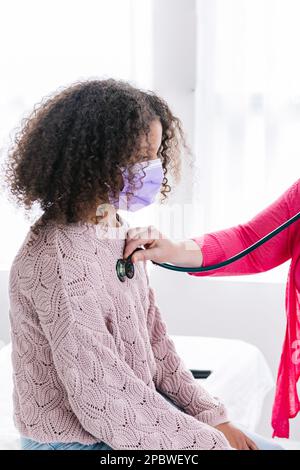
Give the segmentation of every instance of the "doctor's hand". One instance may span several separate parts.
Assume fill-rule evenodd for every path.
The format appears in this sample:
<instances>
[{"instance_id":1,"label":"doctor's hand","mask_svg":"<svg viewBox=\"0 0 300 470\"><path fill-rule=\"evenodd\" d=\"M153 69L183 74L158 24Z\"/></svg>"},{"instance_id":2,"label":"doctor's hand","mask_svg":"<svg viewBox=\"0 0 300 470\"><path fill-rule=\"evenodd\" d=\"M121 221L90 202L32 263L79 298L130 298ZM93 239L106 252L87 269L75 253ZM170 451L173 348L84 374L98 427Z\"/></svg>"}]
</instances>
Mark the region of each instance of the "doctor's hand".
<instances>
[{"instance_id":1,"label":"doctor's hand","mask_svg":"<svg viewBox=\"0 0 300 470\"><path fill-rule=\"evenodd\" d=\"M160 263L165 262L180 266L195 267L201 267L203 259L200 248L194 240L173 241L169 239L152 226L141 228L140 227L131 229L127 232L127 238L123 255L125 259L132 254L135 249L141 246L145 249L138 251L132 256L133 263L149 260Z\"/></svg>"},{"instance_id":2,"label":"doctor's hand","mask_svg":"<svg viewBox=\"0 0 300 470\"><path fill-rule=\"evenodd\" d=\"M215 426L215 428L222 432L233 448L237 450L259 450L255 443L240 430L229 422Z\"/></svg>"}]
</instances>

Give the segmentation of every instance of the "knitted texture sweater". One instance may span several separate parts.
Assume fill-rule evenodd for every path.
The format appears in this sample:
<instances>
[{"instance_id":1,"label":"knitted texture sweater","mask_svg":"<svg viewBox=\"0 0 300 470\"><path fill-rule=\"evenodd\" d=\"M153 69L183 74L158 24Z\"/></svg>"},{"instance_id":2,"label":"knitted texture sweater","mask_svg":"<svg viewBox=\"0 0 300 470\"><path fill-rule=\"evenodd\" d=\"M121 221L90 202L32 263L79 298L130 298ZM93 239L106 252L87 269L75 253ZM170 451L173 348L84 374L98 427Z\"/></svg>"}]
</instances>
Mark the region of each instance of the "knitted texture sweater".
<instances>
[{"instance_id":1,"label":"knitted texture sweater","mask_svg":"<svg viewBox=\"0 0 300 470\"><path fill-rule=\"evenodd\" d=\"M224 407L218 400L210 396L194 378L177 354L155 302L144 264L137 263L135 277L122 283L117 277L115 269L117 259L122 257L125 236L115 229L105 229L91 224L80 223L65 225L47 224L36 236L30 231L12 266L10 276L10 310L14 388L14 421L21 435L42 442L78 442L88 444L103 441L114 449L230 449L229 445L223 434L211 426L228 421ZM174 401L184 412L173 406L158 392L160 391Z\"/></svg>"}]
</instances>

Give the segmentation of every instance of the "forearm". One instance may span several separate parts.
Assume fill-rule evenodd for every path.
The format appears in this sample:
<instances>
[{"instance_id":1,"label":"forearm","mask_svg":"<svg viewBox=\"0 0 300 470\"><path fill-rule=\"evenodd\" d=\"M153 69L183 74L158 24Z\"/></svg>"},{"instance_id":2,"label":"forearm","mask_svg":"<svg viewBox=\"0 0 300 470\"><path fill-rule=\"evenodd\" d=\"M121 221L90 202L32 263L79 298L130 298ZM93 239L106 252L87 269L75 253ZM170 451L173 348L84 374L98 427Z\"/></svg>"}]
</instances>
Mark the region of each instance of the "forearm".
<instances>
[{"instance_id":1,"label":"forearm","mask_svg":"<svg viewBox=\"0 0 300 470\"><path fill-rule=\"evenodd\" d=\"M202 265L202 253L198 244L194 240L190 240L186 239L188 240L172 241L170 240L168 243L168 247L169 248L165 249L166 253L165 257L167 262L175 265L176 266L186 266L190 268L198 267Z\"/></svg>"},{"instance_id":2,"label":"forearm","mask_svg":"<svg viewBox=\"0 0 300 470\"><path fill-rule=\"evenodd\" d=\"M201 249L197 243L197 242L191 239L180 241L174 243L174 248L172 256L168 261L173 264L178 266L195 267L202 267L203 258Z\"/></svg>"}]
</instances>

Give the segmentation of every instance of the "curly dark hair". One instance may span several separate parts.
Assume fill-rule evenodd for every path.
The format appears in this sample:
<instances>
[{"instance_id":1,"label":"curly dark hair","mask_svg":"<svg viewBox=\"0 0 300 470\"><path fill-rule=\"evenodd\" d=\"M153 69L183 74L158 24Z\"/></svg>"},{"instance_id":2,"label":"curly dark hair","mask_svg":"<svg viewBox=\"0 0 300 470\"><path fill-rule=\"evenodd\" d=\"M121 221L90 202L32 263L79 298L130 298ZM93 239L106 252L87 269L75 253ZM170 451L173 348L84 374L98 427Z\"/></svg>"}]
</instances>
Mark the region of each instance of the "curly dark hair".
<instances>
[{"instance_id":1,"label":"curly dark hair","mask_svg":"<svg viewBox=\"0 0 300 470\"><path fill-rule=\"evenodd\" d=\"M130 173L130 166L137 161L137 154L142 136L148 135L151 122L157 118L162 126L162 143L159 152L164 171L164 178L161 191L163 200L171 189L168 183L167 173L178 177L180 164L180 154L182 146L186 147L180 120L174 116L166 102L154 93L138 89L126 82L108 79L106 80L92 80L76 83L43 101L24 122L9 152L6 171L6 180L12 194L22 206L29 210L37 202L44 213L41 219L62 223L71 223L83 220L90 211L97 207L100 201L104 203L109 201L109 194L116 198L124 185L120 168L127 168L129 173L129 182L134 186L133 177Z\"/></svg>"}]
</instances>

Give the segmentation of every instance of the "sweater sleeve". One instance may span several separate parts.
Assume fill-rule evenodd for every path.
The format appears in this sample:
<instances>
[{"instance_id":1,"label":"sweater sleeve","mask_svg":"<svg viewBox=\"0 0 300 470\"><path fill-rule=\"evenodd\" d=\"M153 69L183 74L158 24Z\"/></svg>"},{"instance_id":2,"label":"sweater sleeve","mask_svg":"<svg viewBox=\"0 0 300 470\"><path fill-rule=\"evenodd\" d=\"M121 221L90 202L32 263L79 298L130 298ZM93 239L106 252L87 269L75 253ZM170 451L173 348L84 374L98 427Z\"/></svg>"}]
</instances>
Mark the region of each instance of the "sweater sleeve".
<instances>
[{"instance_id":1,"label":"sweater sleeve","mask_svg":"<svg viewBox=\"0 0 300 470\"><path fill-rule=\"evenodd\" d=\"M203 267L221 262L233 256L242 251L279 226L300 211L300 180L298 180L283 194L273 203L248 222L223 230L197 237L192 239L198 244L202 251L203 257ZM296 230L296 225L299 231L300 222L298 221L290 226L270 240L243 258L231 264L212 271L196 273L188 273L197 276L212 276L241 275L252 274L267 271L287 261L291 256L291 248Z\"/></svg>"},{"instance_id":2,"label":"sweater sleeve","mask_svg":"<svg viewBox=\"0 0 300 470\"><path fill-rule=\"evenodd\" d=\"M58 249L54 257L52 252L48 257L44 255L37 266L38 278L32 280L38 288L32 293L32 301L39 318L41 327L50 345L54 364L58 375L67 393L70 406L84 429L98 440L103 441L114 449L230 449L229 444L222 433L182 412L171 405L152 388L139 379L125 361L120 356L113 338L106 326L105 319L101 307L91 292L86 300L84 310L74 287L74 279L69 271L68 260L61 257ZM84 290L83 280L80 288Z\"/></svg>"},{"instance_id":3,"label":"sweater sleeve","mask_svg":"<svg viewBox=\"0 0 300 470\"><path fill-rule=\"evenodd\" d=\"M148 317L148 328L151 340L152 349L156 360L156 374L154 379L157 388L167 396L186 412L201 422L214 426L229 421L225 407L217 398L211 396L194 378L191 372L185 365L177 353L173 342L167 333L166 325L162 319L160 312L155 303L153 288L149 288L150 305Z\"/></svg>"}]
</instances>

